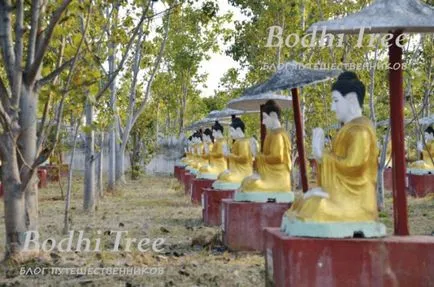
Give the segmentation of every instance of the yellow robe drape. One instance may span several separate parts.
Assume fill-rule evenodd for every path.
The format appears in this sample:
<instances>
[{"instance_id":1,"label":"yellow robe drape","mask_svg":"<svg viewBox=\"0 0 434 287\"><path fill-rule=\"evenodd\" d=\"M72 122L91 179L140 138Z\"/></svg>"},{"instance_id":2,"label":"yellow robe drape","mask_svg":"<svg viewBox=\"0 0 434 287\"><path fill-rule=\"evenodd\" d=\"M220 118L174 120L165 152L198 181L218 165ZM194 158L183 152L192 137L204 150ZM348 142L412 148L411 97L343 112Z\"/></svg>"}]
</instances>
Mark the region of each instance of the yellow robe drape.
<instances>
[{"instance_id":1,"label":"yellow robe drape","mask_svg":"<svg viewBox=\"0 0 434 287\"><path fill-rule=\"evenodd\" d=\"M201 167L200 169L200 173L205 174L215 174L217 175L227 169L227 161L224 157L223 152L223 147L225 143L225 139L221 137L221 139L216 140L212 147L212 149L209 154L209 165Z\"/></svg>"},{"instance_id":2,"label":"yellow robe drape","mask_svg":"<svg viewBox=\"0 0 434 287\"><path fill-rule=\"evenodd\" d=\"M228 158L229 164L229 170L222 173L218 176L218 181L224 182L235 183L240 183L246 177L252 174L253 170L253 156L250 149L250 140L246 138L238 139L232 144L231 153Z\"/></svg>"},{"instance_id":3,"label":"yellow robe drape","mask_svg":"<svg viewBox=\"0 0 434 287\"><path fill-rule=\"evenodd\" d=\"M431 143L427 143L427 148L425 148L422 152L422 160L417 160L413 162L408 166L411 168L420 169L424 169L429 170L434 168L433 162L431 160L431 156L434 160L434 141L429 142ZM415 156L417 155L413 156L413 160L418 156Z\"/></svg>"},{"instance_id":4,"label":"yellow robe drape","mask_svg":"<svg viewBox=\"0 0 434 287\"><path fill-rule=\"evenodd\" d=\"M378 150L375 131L370 120L365 117L359 117L346 124L338 133L333 143L331 152L324 152L320 167L320 185L324 191L328 193L329 198L313 197L297 201L291 208L289 212L294 214L300 220L322 222L355 222L372 221L377 219L376 184Z\"/></svg>"},{"instance_id":5,"label":"yellow robe drape","mask_svg":"<svg viewBox=\"0 0 434 287\"><path fill-rule=\"evenodd\" d=\"M268 131L264 143L263 152L258 154L256 158L256 164L260 179L246 178L243 182L241 188L242 192L291 192L290 168L291 160L290 162L291 144L286 131L281 128L272 131Z\"/></svg>"}]
</instances>

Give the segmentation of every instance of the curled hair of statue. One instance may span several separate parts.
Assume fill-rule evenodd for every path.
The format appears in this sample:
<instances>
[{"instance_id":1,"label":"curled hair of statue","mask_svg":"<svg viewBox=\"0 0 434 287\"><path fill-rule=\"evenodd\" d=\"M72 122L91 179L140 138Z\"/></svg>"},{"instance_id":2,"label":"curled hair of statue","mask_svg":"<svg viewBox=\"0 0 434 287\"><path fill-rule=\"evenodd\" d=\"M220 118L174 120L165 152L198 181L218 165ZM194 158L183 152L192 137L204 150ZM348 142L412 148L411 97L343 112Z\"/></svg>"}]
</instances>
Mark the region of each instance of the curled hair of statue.
<instances>
[{"instance_id":1,"label":"curled hair of statue","mask_svg":"<svg viewBox=\"0 0 434 287\"><path fill-rule=\"evenodd\" d=\"M277 103L273 100L268 100L264 105L262 111L268 115L269 115L273 112L275 112L277 114L279 121L281 117L281 109Z\"/></svg>"},{"instance_id":2,"label":"curled hair of statue","mask_svg":"<svg viewBox=\"0 0 434 287\"><path fill-rule=\"evenodd\" d=\"M222 125L217 121L215 121L214 125L212 127L213 130L220 131L223 133L224 129Z\"/></svg>"},{"instance_id":3,"label":"curled hair of statue","mask_svg":"<svg viewBox=\"0 0 434 287\"><path fill-rule=\"evenodd\" d=\"M427 133L431 133L434 137L434 128L431 126L429 126L429 127L425 129L426 134Z\"/></svg>"},{"instance_id":4,"label":"curled hair of statue","mask_svg":"<svg viewBox=\"0 0 434 287\"><path fill-rule=\"evenodd\" d=\"M337 91L341 93L345 97L348 93L355 92L357 96L358 101L361 108L363 108L364 99L365 95L365 86L359 79L356 73L349 71L345 71L339 75L337 80L332 85L332 91Z\"/></svg>"},{"instance_id":5,"label":"curled hair of statue","mask_svg":"<svg viewBox=\"0 0 434 287\"><path fill-rule=\"evenodd\" d=\"M206 130L205 128L204 134L210 137L212 142L214 142L214 137L213 137L211 129L207 128Z\"/></svg>"},{"instance_id":6,"label":"curled hair of statue","mask_svg":"<svg viewBox=\"0 0 434 287\"><path fill-rule=\"evenodd\" d=\"M200 130L199 130L195 132L194 137L199 138L202 142L202 134Z\"/></svg>"},{"instance_id":7,"label":"curled hair of statue","mask_svg":"<svg viewBox=\"0 0 434 287\"><path fill-rule=\"evenodd\" d=\"M239 118L238 117L234 117L233 119L232 117L232 122L230 126L234 128L234 129L241 128L244 134L245 130L245 125L243 121Z\"/></svg>"}]
</instances>

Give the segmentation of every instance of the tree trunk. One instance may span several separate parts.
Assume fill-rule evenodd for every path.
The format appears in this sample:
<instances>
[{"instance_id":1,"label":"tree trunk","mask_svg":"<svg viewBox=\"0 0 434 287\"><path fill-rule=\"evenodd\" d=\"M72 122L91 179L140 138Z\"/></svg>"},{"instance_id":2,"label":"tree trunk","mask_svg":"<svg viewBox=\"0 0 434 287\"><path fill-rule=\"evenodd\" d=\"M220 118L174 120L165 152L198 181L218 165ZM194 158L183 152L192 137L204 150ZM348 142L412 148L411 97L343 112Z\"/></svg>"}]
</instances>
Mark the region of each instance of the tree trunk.
<instances>
[{"instance_id":1,"label":"tree trunk","mask_svg":"<svg viewBox=\"0 0 434 287\"><path fill-rule=\"evenodd\" d=\"M84 191L84 198L83 207L85 211L89 211L91 212L95 210L95 172L94 149L94 131L90 130L86 135L86 143L85 166ZM93 104L86 100L86 123L87 127L91 127L93 120Z\"/></svg>"},{"instance_id":2,"label":"tree trunk","mask_svg":"<svg viewBox=\"0 0 434 287\"><path fill-rule=\"evenodd\" d=\"M109 166L108 175L108 190L110 191L114 190L115 186L116 178L116 121L114 120L110 130L108 153ZM115 81L114 79L110 87L111 94L111 98L110 103L112 110L115 111L116 107L116 92ZM109 60L109 73L113 73L115 69L115 59L113 54Z\"/></svg>"},{"instance_id":3,"label":"tree trunk","mask_svg":"<svg viewBox=\"0 0 434 287\"><path fill-rule=\"evenodd\" d=\"M77 138L80 125L80 119L77 119L77 121L74 134L73 147L71 154L70 163L70 167L68 173L68 185L66 195L65 207L64 218L64 226L63 233L66 234L68 233L70 228L69 225L70 221L69 214L71 197L72 187L73 167L73 163L76 147Z\"/></svg>"},{"instance_id":4,"label":"tree trunk","mask_svg":"<svg viewBox=\"0 0 434 287\"><path fill-rule=\"evenodd\" d=\"M33 87L23 85L20 101L20 121L19 121L22 131L18 140L19 152L18 157L20 164L20 178L22 183L27 183L26 186L22 185L21 188L25 195L25 220L27 230L36 231L38 228L38 191L37 182L31 167L35 160L36 156L37 134L37 107L38 97L37 93L33 93Z\"/></svg>"},{"instance_id":5,"label":"tree trunk","mask_svg":"<svg viewBox=\"0 0 434 287\"><path fill-rule=\"evenodd\" d=\"M1 139L9 152L4 154L2 165L2 181L4 192L4 199L6 235L6 256L13 255L19 253L23 246L26 229L25 214L25 196L21 189L21 184L15 144L9 136L5 135L1 137Z\"/></svg>"},{"instance_id":6,"label":"tree trunk","mask_svg":"<svg viewBox=\"0 0 434 287\"><path fill-rule=\"evenodd\" d=\"M180 111L179 124L179 130L178 135L180 135L182 133L184 125L184 117L186 106L187 94L188 90L185 83L183 83L182 86L182 94ZM158 138L158 135L157 136Z\"/></svg>"},{"instance_id":7,"label":"tree trunk","mask_svg":"<svg viewBox=\"0 0 434 287\"><path fill-rule=\"evenodd\" d=\"M97 160L97 190L99 197L103 197L104 193L103 184L103 164L104 144L104 132L101 132L100 139L100 151Z\"/></svg>"},{"instance_id":8,"label":"tree trunk","mask_svg":"<svg viewBox=\"0 0 434 287\"><path fill-rule=\"evenodd\" d=\"M390 128L390 124L389 122L389 127L386 133L386 134L381 151L380 160L378 168L377 177L377 203L379 210L383 210L384 208L384 176L383 176L386 165L387 147L389 140Z\"/></svg>"},{"instance_id":9,"label":"tree trunk","mask_svg":"<svg viewBox=\"0 0 434 287\"><path fill-rule=\"evenodd\" d=\"M124 144L117 144L116 147L116 182L124 183L126 182L125 178L125 174L124 163L125 158L126 144L122 143Z\"/></svg>"}]
</instances>

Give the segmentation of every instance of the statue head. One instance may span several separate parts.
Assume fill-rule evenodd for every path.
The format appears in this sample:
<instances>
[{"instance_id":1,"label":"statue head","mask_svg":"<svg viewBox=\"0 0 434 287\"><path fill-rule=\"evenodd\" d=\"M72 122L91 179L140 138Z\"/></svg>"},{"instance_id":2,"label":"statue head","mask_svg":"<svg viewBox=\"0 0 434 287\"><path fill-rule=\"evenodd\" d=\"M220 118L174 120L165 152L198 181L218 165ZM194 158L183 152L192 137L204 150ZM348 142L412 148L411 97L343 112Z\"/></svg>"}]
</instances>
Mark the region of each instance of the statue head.
<instances>
[{"instance_id":1,"label":"statue head","mask_svg":"<svg viewBox=\"0 0 434 287\"><path fill-rule=\"evenodd\" d=\"M244 138L245 126L243 122L240 118L234 117L233 119L232 117L232 122L230 126L230 134L232 138L233 139L235 139Z\"/></svg>"},{"instance_id":2,"label":"statue head","mask_svg":"<svg viewBox=\"0 0 434 287\"><path fill-rule=\"evenodd\" d=\"M263 117L262 125L263 124L265 125L266 129L276 129L281 127L280 119L281 117L281 110L280 108L274 100L268 100L263 107L262 113Z\"/></svg>"},{"instance_id":3,"label":"statue head","mask_svg":"<svg viewBox=\"0 0 434 287\"><path fill-rule=\"evenodd\" d=\"M340 74L336 82L332 86L332 103L331 110L336 112L337 119L342 123L346 123L362 115L362 111L365 93L365 88L364 84L360 81L355 73L346 71Z\"/></svg>"},{"instance_id":4,"label":"statue head","mask_svg":"<svg viewBox=\"0 0 434 287\"><path fill-rule=\"evenodd\" d=\"M214 137L213 137L211 129L207 128L204 133L203 140L204 138L204 142L210 143L214 141Z\"/></svg>"},{"instance_id":5,"label":"statue head","mask_svg":"<svg viewBox=\"0 0 434 287\"><path fill-rule=\"evenodd\" d=\"M202 142L202 135L200 131L196 131L194 135L193 136L193 140L194 138L193 142L197 144Z\"/></svg>"},{"instance_id":6,"label":"statue head","mask_svg":"<svg viewBox=\"0 0 434 287\"><path fill-rule=\"evenodd\" d=\"M425 132L424 136L426 141L429 141L434 140L434 128L430 126L426 130L425 128Z\"/></svg>"},{"instance_id":7,"label":"statue head","mask_svg":"<svg viewBox=\"0 0 434 287\"><path fill-rule=\"evenodd\" d=\"M223 138L223 132L224 130L222 125L217 121L215 121L215 123L212 127L212 133L213 137L217 139L222 138Z\"/></svg>"}]
</instances>

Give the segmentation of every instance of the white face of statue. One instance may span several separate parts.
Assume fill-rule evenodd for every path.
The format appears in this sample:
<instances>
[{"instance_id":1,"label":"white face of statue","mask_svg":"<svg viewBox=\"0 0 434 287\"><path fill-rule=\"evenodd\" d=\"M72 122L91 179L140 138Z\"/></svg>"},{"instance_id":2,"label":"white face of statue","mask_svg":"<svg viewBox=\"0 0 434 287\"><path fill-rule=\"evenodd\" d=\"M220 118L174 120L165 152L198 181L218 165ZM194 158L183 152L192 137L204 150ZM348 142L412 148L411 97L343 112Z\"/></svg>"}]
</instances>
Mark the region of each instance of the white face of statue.
<instances>
[{"instance_id":1,"label":"white face of statue","mask_svg":"<svg viewBox=\"0 0 434 287\"><path fill-rule=\"evenodd\" d=\"M335 112L338 120L343 123L346 123L356 118L361 116L361 109L357 99L357 94L353 92L349 93L344 97L340 92L336 90L332 92L332 103L331 110Z\"/></svg>"},{"instance_id":2,"label":"white face of statue","mask_svg":"<svg viewBox=\"0 0 434 287\"><path fill-rule=\"evenodd\" d=\"M426 141L429 141L434 140L434 135L431 133L429 133L425 132L424 135Z\"/></svg>"},{"instance_id":3,"label":"white face of statue","mask_svg":"<svg viewBox=\"0 0 434 287\"><path fill-rule=\"evenodd\" d=\"M212 133L215 139L223 138L223 135L221 131L219 130L214 130L213 128L212 132L213 131Z\"/></svg>"},{"instance_id":4,"label":"white face of statue","mask_svg":"<svg viewBox=\"0 0 434 287\"><path fill-rule=\"evenodd\" d=\"M243 131L239 127L236 129L235 129L232 127L230 127L230 134L232 139L236 139L243 138L244 136L244 135Z\"/></svg>"},{"instance_id":5,"label":"white face of statue","mask_svg":"<svg viewBox=\"0 0 434 287\"><path fill-rule=\"evenodd\" d=\"M263 119L262 124L265 125L266 129L273 129L280 128L281 125L276 112L271 112L270 115L269 115L265 113L261 114L263 115Z\"/></svg>"}]
</instances>

